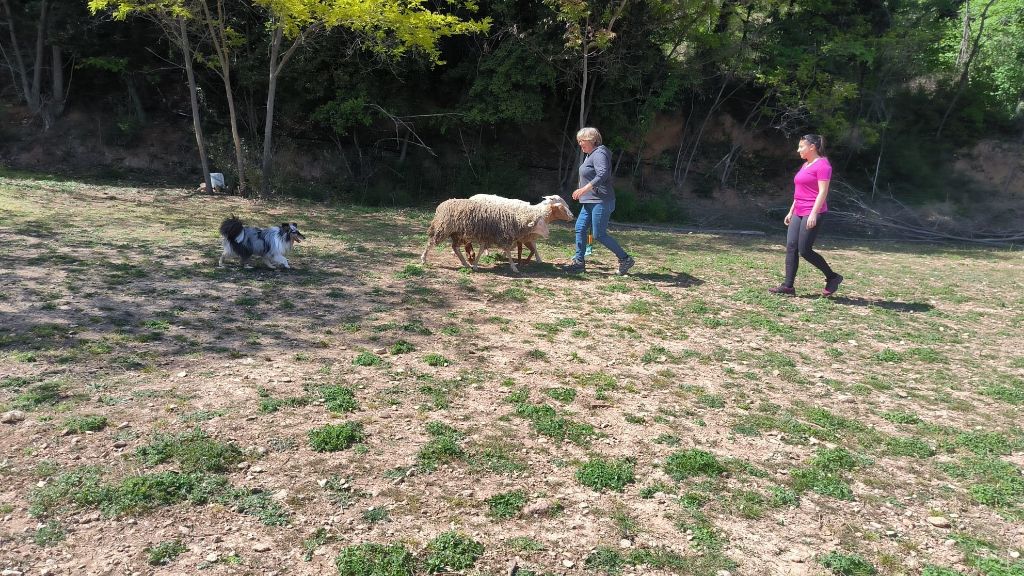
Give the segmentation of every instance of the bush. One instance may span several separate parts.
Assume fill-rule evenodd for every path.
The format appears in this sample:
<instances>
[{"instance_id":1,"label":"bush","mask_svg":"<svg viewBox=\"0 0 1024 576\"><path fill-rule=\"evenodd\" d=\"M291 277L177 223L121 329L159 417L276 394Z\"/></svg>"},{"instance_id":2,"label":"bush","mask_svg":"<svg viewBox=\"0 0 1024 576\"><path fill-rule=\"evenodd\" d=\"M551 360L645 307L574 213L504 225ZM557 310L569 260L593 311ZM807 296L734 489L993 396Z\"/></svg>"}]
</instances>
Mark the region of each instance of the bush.
<instances>
[{"instance_id":1,"label":"bush","mask_svg":"<svg viewBox=\"0 0 1024 576\"><path fill-rule=\"evenodd\" d=\"M525 491L518 490L497 494L486 500L489 507L489 513L493 518L504 519L514 517L523 509L527 501L527 497Z\"/></svg>"}]
</instances>

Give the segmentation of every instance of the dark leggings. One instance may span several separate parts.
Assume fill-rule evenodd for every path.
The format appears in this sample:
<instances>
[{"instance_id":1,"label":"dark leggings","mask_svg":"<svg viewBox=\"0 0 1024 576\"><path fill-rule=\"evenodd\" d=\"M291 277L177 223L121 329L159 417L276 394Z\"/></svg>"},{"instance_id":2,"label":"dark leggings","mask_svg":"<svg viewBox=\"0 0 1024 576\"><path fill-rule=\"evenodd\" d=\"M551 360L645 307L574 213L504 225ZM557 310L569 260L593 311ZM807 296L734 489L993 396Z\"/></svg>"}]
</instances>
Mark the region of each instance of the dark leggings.
<instances>
[{"instance_id":1,"label":"dark leggings","mask_svg":"<svg viewBox=\"0 0 1024 576\"><path fill-rule=\"evenodd\" d=\"M826 214L818 214L816 227L807 230L806 221L809 215L801 216L793 215L787 232L785 281L782 286L793 287L797 273L800 255L825 275L827 281L837 276L822 256L813 250L813 246Z\"/></svg>"}]
</instances>

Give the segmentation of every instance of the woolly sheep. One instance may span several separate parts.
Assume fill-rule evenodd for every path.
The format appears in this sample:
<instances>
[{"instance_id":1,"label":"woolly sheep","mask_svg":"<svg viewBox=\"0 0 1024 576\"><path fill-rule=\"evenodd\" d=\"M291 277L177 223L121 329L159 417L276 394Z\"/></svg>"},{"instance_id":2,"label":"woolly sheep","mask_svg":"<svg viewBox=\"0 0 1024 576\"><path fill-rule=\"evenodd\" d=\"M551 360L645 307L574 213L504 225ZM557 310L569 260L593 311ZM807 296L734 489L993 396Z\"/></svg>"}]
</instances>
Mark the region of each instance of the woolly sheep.
<instances>
[{"instance_id":1,"label":"woolly sheep","mask_svg":"<svg viewBox=\"0 0 1024 576\"><path fill-rule=\"evenodd\" d=\"M549 234L548 221L554 219L572 219L572 213L565 201L558 195L544 197L537 205L515 206L479 200L453 199L442 202L437 208L433 219L428 228L428 242L421 256L421 262L426 263L429 251L436 245L444 241L450 241L453 251L463 265L476 270L478 262L468 263L459 248L465 244L478 243L481 247L481 252L492 246L502 248L514 274L519 272L510 254L511 248L517 241L532 242Z\"/></svg>"},{"instance_id":2,"label":"woolly sheep","mask_svg":"<svg viewBox=\"0 0 1024 576\"><path fill-rule=\"evenodd\" d=\"M520 264L523 264L522 249L524 244L530 250L526 259L527 263L535 254L537 263L543 263L536 245L536 240L548 237L549 231L546 227L542 230L535 230L534 238L522 238L517 241L517 258ZM477 194L469 198L470 200L483 201L505 206L517 210L523 209L530 206L528 202L517 199L512 199L490 194ZM565 210L552 210L545 219L547 223L557 220L571 221L574 216L566 204ZM465 247L467 254L471 261L475 260L472 250L472 245L467 243ZM484 256L481 251L480 257Z\"/></svg>"}]
</instances>

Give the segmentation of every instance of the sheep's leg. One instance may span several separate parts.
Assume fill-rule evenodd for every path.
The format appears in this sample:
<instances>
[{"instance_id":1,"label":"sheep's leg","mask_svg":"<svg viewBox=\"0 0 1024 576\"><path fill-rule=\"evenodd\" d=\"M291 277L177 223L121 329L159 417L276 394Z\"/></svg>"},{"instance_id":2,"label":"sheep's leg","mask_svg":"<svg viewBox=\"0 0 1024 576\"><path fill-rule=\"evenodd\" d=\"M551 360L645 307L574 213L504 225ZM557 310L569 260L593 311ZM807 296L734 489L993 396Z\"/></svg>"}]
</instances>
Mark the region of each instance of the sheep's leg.
<instances>
[{"instance_id":1,"label":"sheep's leg","mask_svg":"<svg viewBox=\"0 0 1024 576\"><path fill-rule=\"evenodd\" d=\"M517 242L517 260L519 264L523 264L522 254L523 248L523 243L519 242Z\"/></svg>"},{"instance_id":2,"label":"sheep's leg","mask_svg":"<svg viewBox=\"0 0 1024 576\"><path fill-rule=\"evenodd\" d=\"M526 261L530 261L531 257L536 256L537 263L543 263L540 255L534 242L528 242L527 245L530 251L530 253L527 257Z\"/></svg>"},{"instance_id":3,"label":"sheep's leg","mask_svg":"<svg viewBox=\"0 0 1024 576\"><path fill-rule=\"evenodd\" d=\"M471 264L467 262L460 249L460 243L456 240L452 240L452 247L453 251L460 261L463 267L470 267L475 270L476 268L476 263Z\"/></svg>"},{"instance_id":4,"label":"sheep's leg","mask_svg":"<svg viewBox=\"0 0 1024 576\"><path fill-rule=\"evenodd\" d=\"M421 263L426 265L427 261L427 257L429 252L435 245L433 238L430 238L421 256Z\"/></svg>"},{"instance_id":5,"label":"sheep's leg","mask_svg":"<svg viewBox=\"0 0 1024 576\"><path fill-rule=\"evenodd\" d=\"M473 247L471 242L465 242L465 248L466 254L470 262L476 262L477 258L473 251Z\"/></svg>"},{"instance_id":6,"label":"sheep's leg","mask_svg":"<svg viewBox=\"0 0 1024 576\"><path fill-rule=\"evenodd\" d=\"M519 272L516 266L515 260L511 259L511 250L508 246L504 250L504 254L507 260L509 261L511 269L514 274Z\"/></svg>"}]
</instances>

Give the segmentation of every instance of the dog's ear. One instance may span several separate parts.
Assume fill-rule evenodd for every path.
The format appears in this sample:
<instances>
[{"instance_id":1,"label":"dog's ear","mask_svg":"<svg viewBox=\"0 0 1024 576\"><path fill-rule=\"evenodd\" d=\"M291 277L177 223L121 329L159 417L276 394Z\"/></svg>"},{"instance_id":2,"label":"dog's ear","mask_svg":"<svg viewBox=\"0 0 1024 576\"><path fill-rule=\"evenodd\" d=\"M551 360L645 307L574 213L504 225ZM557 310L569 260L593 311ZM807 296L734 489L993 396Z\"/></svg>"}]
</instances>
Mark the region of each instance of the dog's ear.
<instances>
[{"instance_id":1,"label":"dog's ear","mask_svg":"<svg viewBox=\"0 0 1024 576\"><path fill-rule=\"evenodd\" d=\"M283 230L289 230L290 228L288 223L286 222L285 222L281 224L280 227Z\"/></svg>"}]
</instances>

